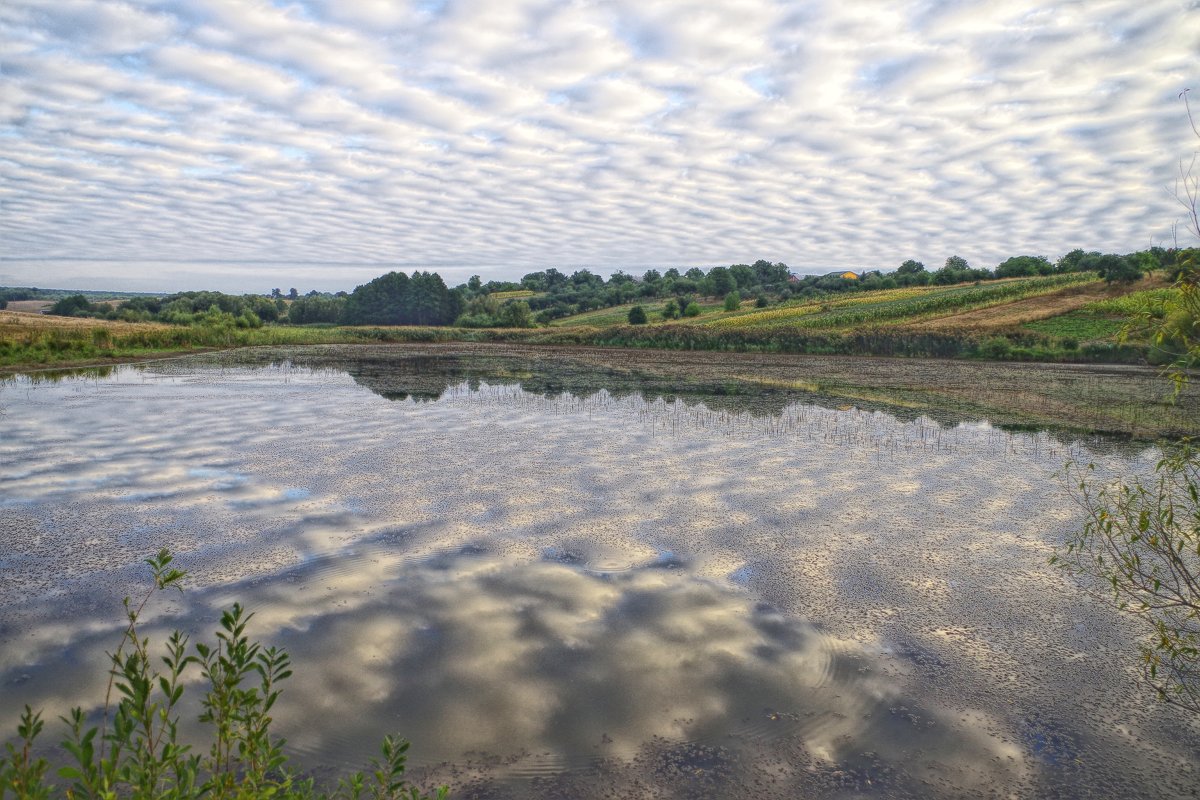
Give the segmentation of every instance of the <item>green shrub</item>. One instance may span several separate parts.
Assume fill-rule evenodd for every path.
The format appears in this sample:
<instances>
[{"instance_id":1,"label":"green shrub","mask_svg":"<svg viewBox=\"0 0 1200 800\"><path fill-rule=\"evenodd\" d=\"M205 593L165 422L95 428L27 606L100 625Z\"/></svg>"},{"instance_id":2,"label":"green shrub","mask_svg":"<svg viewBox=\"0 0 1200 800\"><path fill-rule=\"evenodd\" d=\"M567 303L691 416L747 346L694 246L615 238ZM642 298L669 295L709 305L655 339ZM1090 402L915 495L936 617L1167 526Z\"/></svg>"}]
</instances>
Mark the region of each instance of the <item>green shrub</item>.
<instances>
[{"instance_id":1,"label":"green shrub","mask_svg":"<svg viewBox=\"0 0 1200 800\"><path fill-rule=\"evenodd\" d=\"M701 310L698 304L694 301L687 304L682 313L684 317L695 317L700 316Z\"/></svg>"},{"instance_id":2,"label":"green shrub","mask_svg":"<svg viewBox=\"0 0 1200 800\"><path fill-rule=\"evenodd\" d=\"M644 307L640 305L635 305L630 310L628 314L628 322L632 325L644 325L649 321Z\"/></svg>"},{"instance_id":3,"label":"green shrub","mask_svg":"<svg viewBox=\"0 0 1200 800\"><path fill-rule=\"evenodd\" d=\"M189 638L177 630L168 639L159 669L137 627L141 613L154 593L179 588L185 573L171 567L172 557L166 549L146 562L152 569L153 586L137 605L125 598L127 626L115 651L110 654L110 679L101 728L86 725L84 709L76 707L63 720L69 732L62 744L71 762L58 768L55 774L71 783L63 791L46 781L51 763L34 755L37 739L44 726L40 714L26 705L17 730L18 745L8 744L0 763L0 800L11 792L17 798L122 798L183 800L193 798L279 798L283 800L385 798L421 800L424 796L404 779L408 742L392 736L384 737L381 760L372 760L369 776L359 772L341 780L332 793L318 792L311 779L300 779L288 769L282 740L271 736L271 710L280 696L280 683L293 674L287 652L251 641L244 632L250 616L239 603L223 613L214 644L196 643L189 653ZM199 721L212 727L211 745L201 755L177 737L179 703L184 691L186 673L196 666L207 686ZM443 800L449 790L442 786L434 796Z\"/></svg>"},{"instance_id":4,"label":"green shrub","mask_svg":"<svg viewBox=\"0 0 1200 800\"><path fill-rule=\"evenodd\" d=\"M1004 359L1009 357L1012 351L1012 345L1008 339L1001 337L995 337L983 341L979 346L979 353L982 357L992 359Z\"/></svg>"}]
</instances>

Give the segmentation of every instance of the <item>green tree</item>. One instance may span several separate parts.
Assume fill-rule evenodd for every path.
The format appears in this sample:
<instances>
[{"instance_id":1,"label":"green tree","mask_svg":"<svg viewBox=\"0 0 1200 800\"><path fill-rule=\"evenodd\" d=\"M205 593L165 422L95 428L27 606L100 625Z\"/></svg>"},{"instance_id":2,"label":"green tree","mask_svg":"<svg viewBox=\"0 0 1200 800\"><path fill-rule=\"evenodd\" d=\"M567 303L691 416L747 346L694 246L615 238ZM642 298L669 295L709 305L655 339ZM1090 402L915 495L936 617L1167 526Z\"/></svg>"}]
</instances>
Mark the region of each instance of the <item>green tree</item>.
<instances>
[{"instance_id":1,"label":"green tree","mask_svg":"<svg viewBox=\"0 0 1200 800\"><path fill-rule=\"evenodd\" d=\"M287 313L287 321L292 324L297 325L321 323L336 323L341 321L346 302L343 298L329 297L318 295L299 299L289 305Z\"/></svg>"},{"instance_id":2,"label":"green tree","mask_svg":"<svg viewBox=\"0 0 1200 800\"><path fill-rule=\"evenodd\" d=\"M1135 259L1125 256L1110 254L1105 254L1088 258L1083 262L1086 268L1097 272L1106 282L1111 283L1117 282L1128 283L1134 282L1143 276L1143 271Z\"/></svg>"},{"instance_id":3,"label":"green tree","mask_svg":"<svg viewBox=\"0 0 1200 800\"><path fill-rule=\"evenodd\" d=\"M707 279L710 294L717 296L723 296L736 289L736 283L733 276L728 268L722 267L715 267L708 274Z\"/></svg>"},{"instance_id":4,"label":"green tree","mask_svg":"<svg viewBox=\"0 0 1200 800\"><path fill-rule=\"evenodd\" d=\"M759 282L757 273L751 266L743 264L737 264L729 268L730 273L734 280L735 284L738 289L747 289L753 287Z\"/></svg>"},{"instance_id":5,"label":"green tree","mask_svg":"<svg viewBox=\"0 0 1200 800\"><path fill-rule=\"evenodd\" d=\"M629 323L635 325L642 325L648 323L648 318L645 310L642 305L635 305L629 310L627 319Z\"/></svg>"},{"instance_id":6,"label":"green tree","mask_svg":"<svg viewBox=\"0 0 1200 800\"><path fill-rule=\"evenodd\" d=\"M663 305L662 314L665 319L679 319L681 312L679 305L675 299L670 299Z\"/></svg>"},{"instance_id":7,"label":"green tree","mask_svg":"<svg viewBox=\"0 0 1200 800\"><path fill-rule=\"evenodd\" d=\"M365 284L356 287L347 300L345 312L345 321L352 325L398 325L407 323L405 303L408 293L409 278L405 273L393 271L380 276Z\"/></svg>"},{"instance_id":8,"label":"green tree","mask_svg":"<svg viewBox=\"0 0 1200 800\"><path fill-rule=\"evenodd\" d=\"M1075 272L1082 271L1086 269L1083 264L1088 255L1100 256L1098 252L1089 254L1082 250L1077 248L1063 255L1055 264L1056 271L1062 273Z\"/></svg>"},{"instance_id":9,"label":"green tree","mask_svg":"<svg viewBox=\"0 0 1200 800\"><path fill-rule=\"evenodd\" d=\"M1042 275L1052 274L1054 267L1044 256L1013 256L996 266L995 274L996 278Z\"/></svg>"},{"instance_id":10,"label":"green tree","mask_svg":"<svg viewBox=\"0 0 1200 800\"><path fill-rule=\"evenodd\" d=\"M723 308L726 311L735 311L739 309L741 300L740 293L733 291L727 294L724 299Z\"/></svg>"},{"instance_id":11,"label":"green tree","mask_svg":"<svg viewBox=\"0 0 1200 800\"><path fill-rule=\"evenodd\" d=\"M50 308L49 313L53 315L62 316L85 316L94 310L92 303L83 294L76 294L61 298Z\"/></svg>"},{"instance_id":12,"label":"green tree","mask_svg":"<svg viewBox=\"0 0 1200 800\"><path fill-rule=\"evenodd\" d=\"M411 277L399 272L390 272L356 288L346 300L344 319L347 324L358 325L449 325L462 313L464 305L461 290L450 291L437 273L414 272Z\"/></svg>"},{"instance_id":13,"label":"green tree","mask_svg":"<svg viewBox=\"0 0 1200 800\"><path fill-rule=\"evenodd\" d=\"M530 306L526 302L518 300L510 301L501 307L498 318L498 322L501 327L516 328L526 328L533 327L533 321Z\"/></svg>"},{"instance_id":14,"label":"green tree","mask_svg":"<svg viewBox=\"0 0 1200 800\"><path fill-rule=\"evenodd\" d=\"M682 313L683 317L698 317L701 313L700 306L694 301L687 304Z\"/></svg>"}]
</instances>

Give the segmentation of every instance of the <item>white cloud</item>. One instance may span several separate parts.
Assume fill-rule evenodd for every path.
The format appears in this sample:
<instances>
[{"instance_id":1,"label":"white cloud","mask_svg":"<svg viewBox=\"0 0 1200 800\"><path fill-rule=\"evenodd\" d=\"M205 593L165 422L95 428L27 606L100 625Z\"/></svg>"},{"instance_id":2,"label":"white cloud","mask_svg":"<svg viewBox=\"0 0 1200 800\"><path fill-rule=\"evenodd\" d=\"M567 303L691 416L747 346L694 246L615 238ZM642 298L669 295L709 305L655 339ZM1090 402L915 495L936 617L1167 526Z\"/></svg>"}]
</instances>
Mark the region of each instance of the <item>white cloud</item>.
<instances>
[{"instance_id":1,"label":"white cloud","mask_svg":"<svg viewBox=\"0 0 1200 800\"><path fill-rule=\"evenodd\" d=\"M511 277L546 266L600 268L729 263L765 257L798 267L895 266L910 256L936 265L953 251L986 266L1020 251L1056 255L1077 246L1125 252L1165 238L1177 213L1168 192L1178 157L1196 148L1176 94L1198 80L1200 20L1170 0L1091 2L774 3L756 0L722 6L681 0L360 3L206 0L151 3L15 0L0 7L0 44L6 55L0 86L1 257L18 258L205 259L429 265Z\"/></svg>"}]
</instances>

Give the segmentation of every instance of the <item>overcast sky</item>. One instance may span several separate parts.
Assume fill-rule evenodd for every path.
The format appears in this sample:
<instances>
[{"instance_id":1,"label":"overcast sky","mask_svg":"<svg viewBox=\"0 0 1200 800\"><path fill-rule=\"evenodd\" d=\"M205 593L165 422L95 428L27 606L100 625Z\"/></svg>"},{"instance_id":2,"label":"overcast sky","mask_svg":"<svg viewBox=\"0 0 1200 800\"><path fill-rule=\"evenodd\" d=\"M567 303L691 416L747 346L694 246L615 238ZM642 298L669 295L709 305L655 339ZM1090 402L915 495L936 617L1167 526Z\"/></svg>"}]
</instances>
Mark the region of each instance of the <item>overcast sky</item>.
<instances>
[{"instance_id":1,"label":"overcast sky","mask_svg":"<svg viewBox=\"0 0 1200 800\"><path fill-rule=\"evenodd\" d=\"M1200 111L1200 1L1043 2L679 0L209 0L131 3L90 0L1 0L0 10L0 284L141 289L350 288L392 267L436 269L455 285L472 273L503 279L544 268L642 271L646 268L782 260L799 272L863 266L893 268L909 257L937 267L952 253L986 267L1017 253L1057 256L1075 247L1123 252L1169 242L1179 209L1169 192L1180 160L1197 149L1178 93L1193 84Z\"/></svg>"}]
</instances>

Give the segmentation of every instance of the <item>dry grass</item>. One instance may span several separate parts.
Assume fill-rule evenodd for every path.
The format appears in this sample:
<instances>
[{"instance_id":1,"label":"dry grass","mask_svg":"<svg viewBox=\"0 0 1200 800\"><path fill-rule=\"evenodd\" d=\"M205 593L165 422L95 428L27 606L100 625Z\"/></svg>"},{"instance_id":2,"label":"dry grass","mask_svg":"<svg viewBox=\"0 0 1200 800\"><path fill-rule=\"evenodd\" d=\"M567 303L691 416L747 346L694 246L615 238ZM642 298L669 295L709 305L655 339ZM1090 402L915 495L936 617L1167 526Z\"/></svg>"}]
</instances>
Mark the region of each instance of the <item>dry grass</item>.
<instances>
[{"instance_id":1,"label":"dry grass","mask_svg":"<svg viewBox=\"0 0 1200 800\"><path fill-rule=\"evenodd\" d=\"M94 319L57 316L13 309L17 303L37 303L43 301L18 301L10 304L8 309L0 311L0 338L16 334L54 330L71 330L105 328L115 332L123 332L160 330L172 327L164 323L134 323Z\"/></svg>"},{"instance_id":2,"label":"dry grass","mask_svg":"<svg viewBox=\"0 0 1200 800\"><path fill-rule=\"evenodd\" d=\"M12 311L38 313L52 306L55 302L48 300L10 300L7 305L7 310Z\"/></svg>"}]
</instances>

